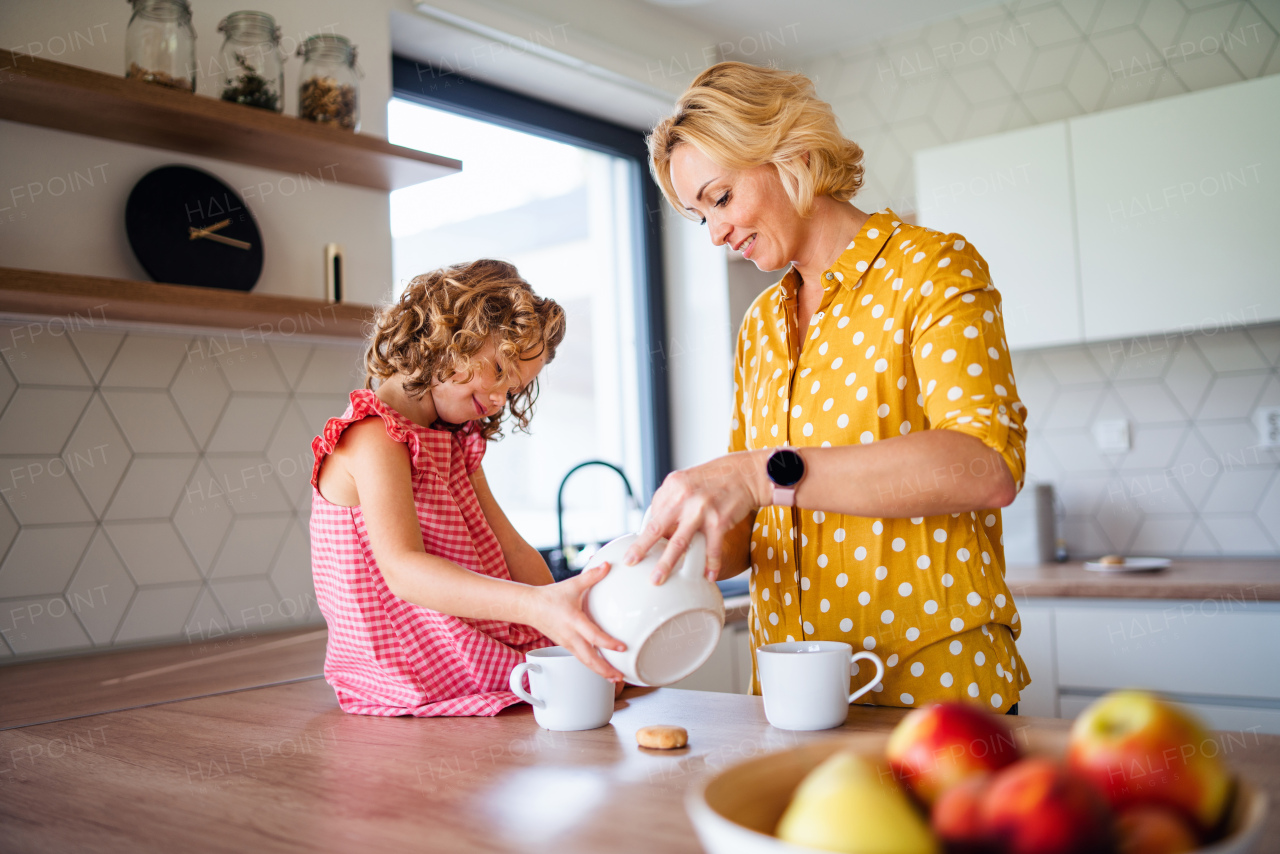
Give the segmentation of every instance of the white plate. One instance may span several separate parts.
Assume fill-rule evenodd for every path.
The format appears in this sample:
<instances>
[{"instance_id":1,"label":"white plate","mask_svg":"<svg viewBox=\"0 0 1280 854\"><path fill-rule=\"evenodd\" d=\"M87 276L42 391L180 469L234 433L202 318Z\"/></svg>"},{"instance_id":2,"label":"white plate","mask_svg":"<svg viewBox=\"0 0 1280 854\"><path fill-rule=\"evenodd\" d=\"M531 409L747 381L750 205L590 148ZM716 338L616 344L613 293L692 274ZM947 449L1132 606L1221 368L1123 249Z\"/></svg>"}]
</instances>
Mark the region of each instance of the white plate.
<instances>
[{"instance_id":1,"label":"white plate","mask_svg":"<svg viewBox=\"0 0 1280 854\"><path fill-rule=\"evenodd\" d=\"M1107 573L1142 572L1151 572L1166 569L1171 565L1171 560L1167 558L1145 557L1131 557L1126 559L1123 564L1115 565L1096 562L1085 562L1084 568L1090 571Z\"/></svg>"}]
</instances>

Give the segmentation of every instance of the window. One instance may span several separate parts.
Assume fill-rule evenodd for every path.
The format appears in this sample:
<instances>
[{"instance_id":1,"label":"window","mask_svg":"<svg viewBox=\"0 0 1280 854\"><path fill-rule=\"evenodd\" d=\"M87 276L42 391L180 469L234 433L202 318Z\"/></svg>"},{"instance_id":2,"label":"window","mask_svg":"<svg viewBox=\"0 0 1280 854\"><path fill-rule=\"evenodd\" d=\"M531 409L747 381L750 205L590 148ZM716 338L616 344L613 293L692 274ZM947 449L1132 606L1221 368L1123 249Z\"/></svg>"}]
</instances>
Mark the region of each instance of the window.
<instances>
[{"instance_id":1,"label":"window","mask_svg":"<svg viewBox=\"0 0 1280 854\"><path fill-rule=\"evenodd\" d=\"M414 275L457 261L491 256L513 262L540 295L552 297L565 308L569 329L554 361L544 370L531 435L512 433L488 447L484 468L497 499L517 529L536 548L557 546L556 490L563 476L576 464L596 458L620 466L643 502L666 471L665 404L660 364L649 357L653 348L652 289L660 284L647 262L654 237L646 227L645 184L652 184L643 166L641 134L615 129L634 138L629 152L566 130L564 111L455 77L446 89L455 100L445 101L400 85L418 79L421 66L397 60L396 97L389 106L388 138L393 143L458 158L465 164L461 173L391 193L394 271L397 293ZM568 542L600 542L634 529L639 520L627 507L620 478L602 466L576 473L565 492L565 532ZM595 121L567 114L572 123Z\"/></svg>"}]
</instances>

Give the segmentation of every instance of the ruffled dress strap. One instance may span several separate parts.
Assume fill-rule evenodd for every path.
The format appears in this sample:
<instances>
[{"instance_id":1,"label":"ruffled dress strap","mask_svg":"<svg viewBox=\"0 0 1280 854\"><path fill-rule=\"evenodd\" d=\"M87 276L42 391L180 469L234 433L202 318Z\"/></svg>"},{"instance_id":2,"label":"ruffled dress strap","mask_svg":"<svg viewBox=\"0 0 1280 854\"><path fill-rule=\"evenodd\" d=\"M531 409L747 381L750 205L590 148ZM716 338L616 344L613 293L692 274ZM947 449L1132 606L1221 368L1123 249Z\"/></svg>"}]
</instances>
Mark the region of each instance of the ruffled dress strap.
<instances>
[{"instance_id":1,"label":"ruffled dress strap","mask_svg":"<svg viewBox=\"0 0 1280 854\"><path fill-rule=\"evenodd\" d=\"M427 457L423 445L424 428L414 424L399 413L384 403L369 388L351 391L349 408L342 416L329 419L320 435L311 441L314 459L311 485L318 490L318 478L324 459L333 452L343 432L352 425L369 417L379 417L383 422L388 435L393 440L407 445L411 455L411 464L415 470L426 467Z\"/></svg>"}]
</instances>

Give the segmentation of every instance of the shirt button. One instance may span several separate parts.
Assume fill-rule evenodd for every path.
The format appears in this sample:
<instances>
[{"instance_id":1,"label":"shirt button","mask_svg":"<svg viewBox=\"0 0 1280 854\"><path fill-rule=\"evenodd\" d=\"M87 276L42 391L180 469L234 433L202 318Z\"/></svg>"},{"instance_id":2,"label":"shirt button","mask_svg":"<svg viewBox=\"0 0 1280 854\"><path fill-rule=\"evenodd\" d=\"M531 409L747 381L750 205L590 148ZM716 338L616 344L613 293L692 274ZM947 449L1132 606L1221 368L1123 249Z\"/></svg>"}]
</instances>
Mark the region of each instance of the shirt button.
<instances>
[{"instance_id":1,"label":"shirt button","mask_svg":"<svg viewBox=\"0 0 1280 854\"><path fill-rule=\"evenodd\" d=\"M831 272L827 272L825 275L825 279L829 281L833 279L835 275Z\"/></svg>"}]
</instances>

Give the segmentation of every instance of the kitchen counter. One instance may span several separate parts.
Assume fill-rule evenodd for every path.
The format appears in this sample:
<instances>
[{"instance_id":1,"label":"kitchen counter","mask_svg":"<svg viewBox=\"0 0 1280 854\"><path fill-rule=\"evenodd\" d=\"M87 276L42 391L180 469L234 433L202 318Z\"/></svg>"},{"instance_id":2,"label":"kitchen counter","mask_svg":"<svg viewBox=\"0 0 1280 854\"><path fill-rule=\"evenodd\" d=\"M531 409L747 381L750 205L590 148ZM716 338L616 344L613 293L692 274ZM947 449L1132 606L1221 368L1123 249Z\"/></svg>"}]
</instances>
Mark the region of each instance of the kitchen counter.
<instances>
[{"instance_id":1,"label":"kitchen counter","mask_svg":"<svg viewBox=\"0 0 1280 854\"><path fill-rule=\"evenodd\" d=\"M530 707L522 704L491 718L382 718L346 715L338 709L331 688L320 679L310 680L0 731L0 850L275 851L430 850L434 851L689 852L701 851L682 804L686 790L700 775L765 751L785 748L840 732L788 733L768 726L759 697L666 689L627 688L608 727L579 733L549 733L536 727ZM1234 767L1280 802L1280 737L1236 734L1249 743L1229 756ZM644 752L635 746L634 730L655 722L682 725L690 731L690 747L672 752ZM852 707L843 730L886 732L901 718L904 709ZM1060 737L1070 722L1026 717L1018 722L1049 738ZM1273 809L1259 851L1280 849L1280 810Z\"/></svg>"},{"instance_id":2,"label":"kitchen counter","mask_svg":"<svg viewBox=\"0 0 1280 854\"><path fill-rule=\"evenodd\" d=\"M1175 558L1170 568L1157 572L1107 574L1085 570L1080 562L1059 564L1013 565L1006 568L1005 579L1015 598L1058 597L1159 599L1228 599L1243 602L1280 601L1280 560L1184 560Z\"/></svg>"}]
</instances>

